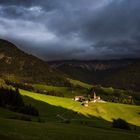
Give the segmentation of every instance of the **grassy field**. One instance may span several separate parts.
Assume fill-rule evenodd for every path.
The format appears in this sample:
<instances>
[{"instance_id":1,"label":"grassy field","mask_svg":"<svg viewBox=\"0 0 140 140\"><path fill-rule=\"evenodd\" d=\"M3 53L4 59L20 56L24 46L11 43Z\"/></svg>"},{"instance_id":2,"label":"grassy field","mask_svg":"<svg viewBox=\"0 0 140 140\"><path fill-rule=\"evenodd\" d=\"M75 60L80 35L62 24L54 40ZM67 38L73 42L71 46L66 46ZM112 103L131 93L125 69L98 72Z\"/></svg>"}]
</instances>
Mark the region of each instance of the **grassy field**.
<instances>
[{"instance_id":1,"label":"grassy field","mask_svg":"<svg viewBox=\"0 0 140 140\"><path fill-rule=\"evenodd\" d=\"M41 90L42 90L46 92L53 91L57 92L62 93L64 97L68 97L72 98L77 95L82 95L87 93L87 89L82 88L78 88L64 87L51 86L38 84L33 85L34 89Z\"/></svg>"},{"instance_id":2,"label":"grassy field","mask_svg":"<svg viewBox=\"0 0 140 140\"><path fill-rule=\"evenodd\" d=\"M77 80L69 79L69 78L67 79L71 82L70 83L76 86L77 85L81 86L81 87L89 89L93 87L93 85L88 84Z\"/></svg>"},{"instance_id":3,"label":"grassy field","mask_svg":"<svg viewBox=\"0 0 140 140\"><path fill-rule=\"evenodd\" d=\"M27 102L32 102L41 112L39 113L42 113L45 117L45 113L47 115L48 112L47 111L49 108L47 106L51 107L55 109L56 107L56 113L54 109L53 112L55 115L55 116L59 113L59 107L65 109L61 111L60 112L61 113L67 114L68 111L76 112L76 113L86 117L88 120L88 118L92 119L93 117L98 118L100 118L107 121L112 121L113 118L120 118L124 119L130 123L136 125L140 126L140 118L139 111L140 113L140 108L139 106L119 104L111 103L90 103L89 107L86 107L82 106L80 102L76 102L69 98L64 98L49 96L41 94L34 93L25 91L26 90L21 90L21 94L24 96L28 96L28 97L32 98L27 100L27 97L26 98ZM31 101L31 99L34 99L38 101L37 103ZM44 104L43 107L39 104ZM51 113L50 109L49 112L50 113ZM74 117L77 116L76 114ZM68 116L70 116L69 113ZM46 112L45 110L46 107Z\"/></svg>"},{"instance_id":4,"label":"grassy field","mask_svg":"<svg viewBox=\"0 0 140 140\"><path fill-rule=\"evenodd\" d=\"M29 122L15 120L3 119L0 118L0 128L1 126L0 133L0 139L3 140L67 140L94 140L92 139L99 140L105 140L103 139L109 140L113 140L111 139L118 140L138 140L139 138L139 134L137 133L129 132L127 131L115 130L101 129L88 127L86 126L82 126L71 124L54 123L50 122L45 123Z\"/></svg>"},{"instance_id":5,"label":"grassy field","mask_svg":"<svg viewBox=\"0 0 140 140\"><path fill-rule=\"evenodd\" d=\"M76 87L62 87L52 86L39 84L35 84L33 85L34 89L46 91L46 92L53 91L63 93L64 97L68 97L72 98L77 95L80 95L87 94L88 91L87 90L93 87L92 86L92 85L87 84L83 82L71 79L67 79L71 82L70 83L74 85Z\"/></svg>"},{"instance_id":6,"label":"grassy field","mask_svg":"<svg viewBox=\"0 0 140 140\"><path fill-rule=\"evenodd\" d=\"M38 122L38 117L31 117L32 121L30 122L25 121L16 119L23 115L23 114L11 112L11 111L1 108L0 109L0 140L66 140L64 139L71 140L92 140L94 139L99 140L103 140L105 139L110 140L114 139L115 140L135 140L139 139L139 135L140 129L138 126L140 126L140 118L139 114L140 110L139 106L135 106L119 104L109 103L91 103L89 107L85 107L80 104L82 103L76 102L69 98L65 98L49 96L30 92L24 90L20 90L25 102L34 106L39 110L41 122ZM137 130L133 130L129 131L116 129L112 128L111 125L112 118L122 118L132 124L137 125ZM67 119L71 119L71 123L69 124L62 123L60 118L56 116L59 115L58 114L62 116ZM86 122L86 125L80 122Z\"/></svg>"}]
</instances>

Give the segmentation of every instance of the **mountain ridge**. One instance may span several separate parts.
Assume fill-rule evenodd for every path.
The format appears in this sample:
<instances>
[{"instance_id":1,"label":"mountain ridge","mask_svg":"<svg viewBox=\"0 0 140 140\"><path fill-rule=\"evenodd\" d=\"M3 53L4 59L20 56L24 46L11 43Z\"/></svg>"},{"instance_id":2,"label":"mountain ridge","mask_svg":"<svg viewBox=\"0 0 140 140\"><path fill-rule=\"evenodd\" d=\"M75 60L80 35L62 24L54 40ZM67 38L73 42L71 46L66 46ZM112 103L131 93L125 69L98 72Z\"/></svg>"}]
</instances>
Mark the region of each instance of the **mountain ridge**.
<instances>
[{"instance_id":1,"label":"mountain ridge","mask_svg":"<svg viewBox=\"0 0 140 140\"><path fill-rule=\"evenodd\" d=\"M140 91L139 85L140 83L140 58L136 59L130 59L110 60L87 60L83 61L79 60L73 61L75 60L63 61L53 61L48 63L51 67L56 68L64 73L70 77L81 81L86 82L90 84L98 84L104 86L111 86L117 88L121 88L125 89L134 90Z\"/></svg>"},{"instance_id":2,"label":"mountain ridge","mask_svg":"<svg viewBox=\"0 0 140 140\"><path fill-rule=\"evenodd\" d=\"M30 54L28 54L22 51L18 48L12 43L8 41L1 39L0 40L0 76L5 79L9 78L10 76L10 80L12 79L16 79L17 81L30 82L45 83L49 85L49 84L56 85L65 85L69 84L69 83L62 73L55 69L51 68L50 67L46 62Z\"/></svg>"}]
</instances>

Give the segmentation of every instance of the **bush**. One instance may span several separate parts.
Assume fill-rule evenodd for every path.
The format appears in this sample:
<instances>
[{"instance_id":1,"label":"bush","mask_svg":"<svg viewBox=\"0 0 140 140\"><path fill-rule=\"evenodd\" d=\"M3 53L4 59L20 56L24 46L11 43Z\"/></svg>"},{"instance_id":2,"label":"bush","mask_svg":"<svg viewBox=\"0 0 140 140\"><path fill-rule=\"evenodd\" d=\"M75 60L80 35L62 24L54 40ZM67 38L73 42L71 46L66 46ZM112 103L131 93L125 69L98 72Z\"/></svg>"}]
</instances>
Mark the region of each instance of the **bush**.
<instances>
[{"instance_id":1,"label":"bush","mask_svg":"<svg viewBox=\"0 0 140 140\"><path fill-rule=\"evenodd\" d=\"M114 119L112 123L112 127L121 129L130 130L130 129L129 122L128 124L125 120L121 119Z\"/></svg>"}]
</instances>

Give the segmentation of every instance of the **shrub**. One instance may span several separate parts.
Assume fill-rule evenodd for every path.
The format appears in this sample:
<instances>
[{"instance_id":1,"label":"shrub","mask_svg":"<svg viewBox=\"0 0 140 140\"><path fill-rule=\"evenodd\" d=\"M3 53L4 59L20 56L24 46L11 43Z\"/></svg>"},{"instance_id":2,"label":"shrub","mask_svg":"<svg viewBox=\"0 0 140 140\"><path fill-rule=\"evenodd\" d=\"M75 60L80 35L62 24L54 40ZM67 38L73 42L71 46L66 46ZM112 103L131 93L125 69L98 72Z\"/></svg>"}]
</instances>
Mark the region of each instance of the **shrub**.
<instances>
[{"instance_id":1,"label":"shrub","mask_svg":"<svg viewBox=\"0 0 140 140\"><path fill-rule=\"evenodd\" d=\"M121 119L114 119L112 123L112 127L121 129L130 130L130 129L129 122L128 124L125 120Z\"/></svg>"}]
</instances>

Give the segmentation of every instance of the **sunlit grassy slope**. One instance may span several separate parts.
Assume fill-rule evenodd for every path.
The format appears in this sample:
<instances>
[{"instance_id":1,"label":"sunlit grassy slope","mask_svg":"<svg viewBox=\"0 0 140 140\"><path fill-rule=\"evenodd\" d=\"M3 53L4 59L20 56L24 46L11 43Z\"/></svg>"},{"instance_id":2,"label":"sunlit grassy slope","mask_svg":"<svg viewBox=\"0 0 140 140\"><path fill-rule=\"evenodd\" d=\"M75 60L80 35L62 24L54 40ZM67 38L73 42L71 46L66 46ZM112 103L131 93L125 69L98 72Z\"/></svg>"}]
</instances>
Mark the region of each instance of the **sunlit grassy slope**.
<instances>
[{"instance_id":1,"label":"sunlit grassy slope","mask_svg":"<svg viewBox=\"0 0 140 140\"><path fill-rule=\"evenodd\" d=\"M36 84L32 86L34 87L34 88L38 90L45 90L46 92L51 91L59 92L63 94L65 98L66 97L73 97L77 95L87 94L85 93L87 93L87 89L75 88L74 89L69 87L62 87L52 86L37 84Z\"/></svg>"},{"instance_id":2,"label":"sunlit grassy slope","mask_svg":"<svg viewBox=\"0 0 140 140\"><path fill-rule=\"evenodd\" d=\"M56 90L57 91L61 91L66 90L67 87L63 87L51 86L38 84L34 84L33 86L34 88L43 89L49 91ZM82 87L85 88L89 89L93 87L94 86L80 81L68 78L67 79L68 81L75 86L77 86L77 85Z\"/></svg>"},{"instance_id":3,"label":"sunlit grassy slope","mask_svg":"<svg viewBox=\"0 0 140 140\"><path fill-rule=\"evenodd\" d=\"M85 83L77 80L69 79L68 77L68 79L70 82L71 83L74 85L78 85L82 87L86 88L90 89L88 88L92 88L92 85Z\"/></svg>"},{"instance_id":4,"label":"sunlit grassy slope","mask_svg":"<svg viewBox=\"0 0 140 140\"><path fill-rule=\"evenodd\" d=\"M67 92L67 87L63 87L51 86L38 84L36 84L32 86L36 89L40 89L48 91L54 91L63 92Z\"/></svg>"},{"instance_id":5,"label":"sunlit grassy slope","mask_svg":"<svg viewBox=\"0 0 140 140\"><path fill-rule=\"evenodd\" d=\"M44 116L48 114L49 108L45 108L45 103L51 105L55 107L61 107L68 110L71 110L90 118L91 116L104 119L108 121L112 121L113 118L121 118L127 121L132 124L139 125L140 127L140 117L139 113L140 111L140 107L138 106L126 105L122 104L108 103L90 103L89 107L86 107L82 106L80 102L76 102L69 98L64 98L49 96L41 94L34 93L25 91L26 90L20 90L20 91L23 96L27 96L44 103L44 107L41 106L40 103L35 104L33 103L40 111ZM56 112L53 110L53 113L56 115L60 113L58 109L57 108ZM50 108L52 109L54 108ZM65 113L64 111L63 113Z\"/></svg>"},{"instance_id":6,"label":"sunlit grassy slope","mask_svg":"<svg viewBox=\"0 0 140 140\"><path fill-rule=\"evenodd\" d=\"M58 91L62 91L67 89L67 87L62 87L52 86L37 84L33 85L35 87L33 88L43 89L49 91L55 90ZM93 87L94 86L80 81L68 78L67 79L68 81L75 86L77 86L77 85L82 87L85 88L89 89Z\"/></svg>"},{"instance_id":7,"label":"sunlit grassy slope","mask_svg":"<svg viewBox=\"0 0 140 140\"><path fill-rule=\"evenodd\" d=\"M105 96L113 94L112 95L113 97L114 91L115 89L111 87L104 87L100 86L98 87L98 85L91 85L77 80L69 79L67 80L71 81L69 82L75 86L75 88L65 87L50 86L41 84L35 84L33 85L34 89L36 89L48 91L52 91L59 92L63 93L64 97L73 97L77 95L85 95L90 92L89 91L92 87L94 90L94 87L96 91L97 88L99 89L107 95ZM124 90L117 89L121 92L122 90L122 94L123 93L128 91ZM79 88L76 88L76 85L77 87L80 86Z\"/></svg>"},{"instance_id":8,"label":"sunlit grassy slope","mask_svg":"<svg viewBox=\"0 0 140 140\"><path fill-rule=\"evenodd\" d=\"M7 87L7 86L4 80L0 78L0 87Z\"/></svg>"}]
</instances>

